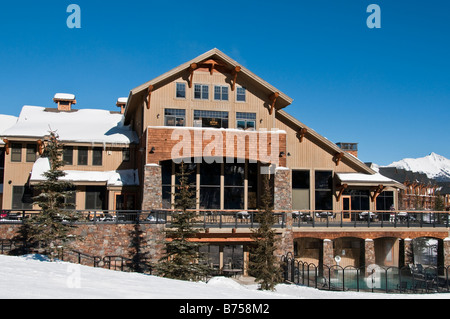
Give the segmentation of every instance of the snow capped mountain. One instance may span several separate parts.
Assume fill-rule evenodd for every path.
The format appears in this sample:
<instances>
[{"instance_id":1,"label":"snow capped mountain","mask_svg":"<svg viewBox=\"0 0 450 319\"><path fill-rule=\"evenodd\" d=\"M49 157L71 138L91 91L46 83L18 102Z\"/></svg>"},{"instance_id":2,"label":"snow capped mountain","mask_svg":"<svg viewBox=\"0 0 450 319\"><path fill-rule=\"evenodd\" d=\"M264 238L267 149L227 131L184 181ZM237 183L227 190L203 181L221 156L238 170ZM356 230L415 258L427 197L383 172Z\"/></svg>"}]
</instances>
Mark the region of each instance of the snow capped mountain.
<instances>
[{"instance_id":1,"label":"snow capped mountain","mask_svg":"<svg viewBox=\"0 0 450 319\"><path fill-rule=\"evenodd\" d=\"M438 181L450 181L450 160L442 156L435 153L431 153L431 154L425 157L416 159L408 158L395 162L386 167L394 167L411 171L415 172L424 173L431 179L435 179Z\"/></svg>"}]
</instances>

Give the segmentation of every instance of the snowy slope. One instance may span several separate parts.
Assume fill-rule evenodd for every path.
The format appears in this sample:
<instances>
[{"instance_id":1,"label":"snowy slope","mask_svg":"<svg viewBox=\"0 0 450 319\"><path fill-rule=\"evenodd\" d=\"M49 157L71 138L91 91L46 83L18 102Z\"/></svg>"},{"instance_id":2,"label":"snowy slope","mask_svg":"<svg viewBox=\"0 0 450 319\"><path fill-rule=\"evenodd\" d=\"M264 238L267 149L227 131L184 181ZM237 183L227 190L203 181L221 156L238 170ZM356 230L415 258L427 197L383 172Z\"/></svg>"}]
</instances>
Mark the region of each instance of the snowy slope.
<instances>
[{"instance_id":1,"label":"snowy slope","mask_svg":"<svg viewBox=\"0 0 450 319\"><path fill-rule=\"evenodd\" d=\"M403 299L406 295L390 294L379 294L348 292L330 292L292 285L277 285L277 292L268 292L258 291L256 285L242 285L229 278L216 277L205 283L184 282L135 273L125 273L108 270L77 265L61 262L50 263L41 256L37 255L29 255L21 257L0 256L0 299L7 299L166 299L191 299L208 299L231 300L258 299L388 299ZM408 295L407 298L433 299L438 298L445 298L450 299L450 294L436 294L432 295Z\"/></svg>"},{"instance_id":2,"label":"snowy slope","mask_svg":"<svg viewBox=\"0 0 450 319\"><path fill-rule=\"evenodd\" d=\"M425 157L416 159L408 158L395 162L386 167L394 167L403 169L415 172L424 173L431 179L436 179L439 181L450 181L450 160L442 156L435 153L431 153L431 154Z\"/></svg>"}]
</instances>

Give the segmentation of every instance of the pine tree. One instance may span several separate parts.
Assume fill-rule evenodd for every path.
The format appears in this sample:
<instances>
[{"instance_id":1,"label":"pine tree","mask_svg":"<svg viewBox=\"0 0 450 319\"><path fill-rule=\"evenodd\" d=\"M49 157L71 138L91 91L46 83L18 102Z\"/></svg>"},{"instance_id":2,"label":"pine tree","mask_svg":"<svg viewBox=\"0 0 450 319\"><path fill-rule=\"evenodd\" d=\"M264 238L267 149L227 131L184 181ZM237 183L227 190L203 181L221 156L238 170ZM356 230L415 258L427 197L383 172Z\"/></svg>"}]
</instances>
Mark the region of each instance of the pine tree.
<instances>
[{"instance_id":1,"label":"pine tree","mask_svg":"<svg viewBox=\"0 0 450 319\"><path fill-rule=\"evenodd\" d=\"M72 223L78 219L77 213L64 209L67 208L66 200L73 192L73 184L60 179L66 175L60 168L64 166L62 159L62 146L58 140L58 137L55 132L50 132L50 137L46 143L43 156L48 158L50 165L50 170L44 173L45 180L36 185L35 188L39 195L34 198L34 204L41 208L41 212L26 220L24 226L27 230L28 241L34 246L38 246L38 252L49 256L52 261L57 257L59 250L67 247L76 237L69 233L76 227Z\"/></svg>"},{"instance_id":2,"label":"pine tree","mask_svg":"<svg viewBox=\"0 0 450 319\"><path fill-rule=\"evenodd\" d=\"M260 285L260 290L275 290L275 286L281 282L281 269L277 259L274 253L276 249L277 241L276 234L273 228L275 221L275 217L273 214L273 204L271 188L269 183L270 175L263 175L263 194L261 198L261 206L260 211L256 219L259 224L259 227L253 231L252 238L255 243L251 250L250 267L251 274L252 274Z\"/></svg>"},{"instance_id":3,"label":"pine tree","mask_svg":"<svg viewBox=\"0 0 450 319\"><path fill-rule=\"evenodd\" d=\"M177 175L179 178L178 192L174 193L175 199L174 207L176 210L172 216L172 221L170 229L165 230L166 236L169 240L165 241L166 253L160 260L158 267L159 273L165 277L182 280L191 281L198 281L205 277L210 273L210 269L204 261L202 256L199 252L200 244L190 240L196 237L199 230L195 228L197 213L190 209L196 205L195 194L195 187L189 184L189 177L190 173L186 171L185 164L181 162L180 171Z\"/></svg>"}]
</instances>

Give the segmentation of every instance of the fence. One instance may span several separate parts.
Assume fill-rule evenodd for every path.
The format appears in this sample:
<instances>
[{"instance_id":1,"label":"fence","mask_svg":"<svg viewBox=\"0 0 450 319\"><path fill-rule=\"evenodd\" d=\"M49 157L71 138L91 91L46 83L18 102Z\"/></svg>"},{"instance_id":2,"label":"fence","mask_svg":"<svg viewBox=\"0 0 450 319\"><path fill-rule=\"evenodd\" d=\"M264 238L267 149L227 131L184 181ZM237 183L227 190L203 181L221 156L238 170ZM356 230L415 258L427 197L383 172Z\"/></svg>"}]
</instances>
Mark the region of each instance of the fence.
<instances>
[{"instance_id":1,"label":"fence","mask_svg":"<svg viewBox=\"0 0 450 319\"><path fill-rule=\"evenodd\" d=\"M449 273L449 267L422 267L420 264L401 267L384 267L376 265L370 265L367 267L356 268L351 266L343 267L336 265L317 265L296 260L291 253L282 257L282 263L284 280L291 283L323 290L344 291L355 291L393 293L446 293L450 292Z\"/></svg>"},{"instance_id":2,"label":"fence","mask_svg":"<svg viewBox=\"0 0 450 319\"><path fill-rule=\"evenodd\" d=\"M318 211L304 210L302 211L274 211L275 221L274 228L285 228L288 223L297 228L308 227L312 228L319 227L354 227L409 228L417 227L422 228L428 227L433 228L450 228L450 216L449 212L425 211L378 211L374 212L364 211ZM141 210L127 211L77 210L69 211L71 216L61 222L77 224L131 224L135 223L150 224L163 224L170 227L174 215L181 213L176 210L161 210L146 211ZM197 227L210 228L258 228L258 211L254 210L191 210L196 212L196 219ZM35 210L3 210L0 214L0 224L20 224L29 217L40 212Z\"/></svg>"}]
</instances>

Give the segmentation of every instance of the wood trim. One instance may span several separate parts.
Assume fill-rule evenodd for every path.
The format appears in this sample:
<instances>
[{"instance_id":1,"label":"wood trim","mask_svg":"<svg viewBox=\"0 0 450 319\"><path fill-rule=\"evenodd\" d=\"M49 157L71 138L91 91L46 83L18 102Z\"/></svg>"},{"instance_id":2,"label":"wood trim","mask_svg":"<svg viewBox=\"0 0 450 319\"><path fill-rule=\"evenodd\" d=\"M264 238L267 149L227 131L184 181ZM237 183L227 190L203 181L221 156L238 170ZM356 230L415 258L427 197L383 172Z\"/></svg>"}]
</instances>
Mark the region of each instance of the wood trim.
<instances>
[{"instance_id":1,"label":"wood trim","mask_svg":"<svg viewBox=\"0 0 450 319\"><path fill-rule=\"evenodd\" d=\"M280 95L279 91L274 93L268 98L271 100L271 108L269 114L272 115L275 107L276 102Z\"/></svg>"},{"instance_id":2,"label":"wood trim","mask_svg":"<svg viewBox=\"0 0 450 319\"><path fill-rule=\"evenodd\" d=\"M152 85L150 85L148 89L147 105L147 109L150 109L151 97L153 89L154 91L154 86Z\"/></svg>"}]
</instances>

